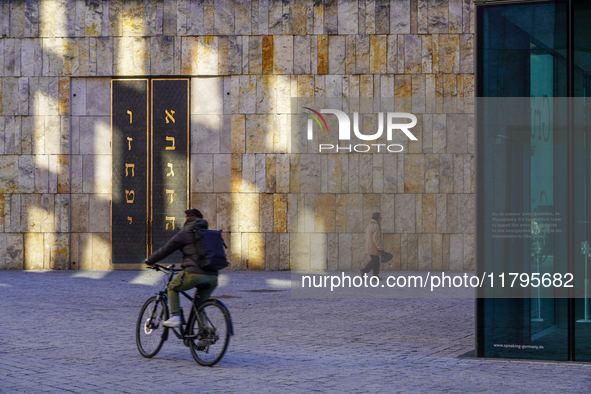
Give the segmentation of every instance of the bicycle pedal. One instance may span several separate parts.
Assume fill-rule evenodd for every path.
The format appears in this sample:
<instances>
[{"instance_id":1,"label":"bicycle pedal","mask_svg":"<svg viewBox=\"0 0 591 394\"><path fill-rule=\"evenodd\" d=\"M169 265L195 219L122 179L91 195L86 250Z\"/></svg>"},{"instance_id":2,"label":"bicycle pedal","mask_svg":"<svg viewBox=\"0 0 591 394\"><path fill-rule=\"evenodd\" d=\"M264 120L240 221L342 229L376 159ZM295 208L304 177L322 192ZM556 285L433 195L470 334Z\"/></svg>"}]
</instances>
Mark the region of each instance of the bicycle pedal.
<instances>
[{"instance_id":1,"label":"bicycle pedal","mask_svg":"<svg viewBox=\"0 0 591 394\"><path fill-rule=\"evenodd\" d=\"M196 345L197 350L204 350L207 346L211 345L211 341L207 339L200 339L198 343Z\"/></svg>"}]
</instances>

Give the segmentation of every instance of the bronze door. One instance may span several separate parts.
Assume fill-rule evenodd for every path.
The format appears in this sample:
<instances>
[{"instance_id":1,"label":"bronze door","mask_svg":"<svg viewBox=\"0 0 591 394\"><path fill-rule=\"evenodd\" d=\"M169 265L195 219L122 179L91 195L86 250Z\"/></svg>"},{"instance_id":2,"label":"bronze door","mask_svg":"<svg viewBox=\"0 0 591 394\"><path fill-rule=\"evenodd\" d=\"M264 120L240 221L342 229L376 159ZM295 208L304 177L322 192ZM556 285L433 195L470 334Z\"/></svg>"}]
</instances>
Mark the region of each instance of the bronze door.
<instances>
[{"instance_id":1,"label":"bronze door","mask_svg":"<svg viewBox=\"0 0 591 394\"><path fill-rule=\"evenodd\" d=\"M183 225L183 213L188 207L189 108L189 79L118 79L112 81L112 171L113 177L112 200L112 263L123 269L123 264L140 264L151 252L164 245ZM180 263L178 252L166 258L166 262Z\"/></svg>"}]
</instances>

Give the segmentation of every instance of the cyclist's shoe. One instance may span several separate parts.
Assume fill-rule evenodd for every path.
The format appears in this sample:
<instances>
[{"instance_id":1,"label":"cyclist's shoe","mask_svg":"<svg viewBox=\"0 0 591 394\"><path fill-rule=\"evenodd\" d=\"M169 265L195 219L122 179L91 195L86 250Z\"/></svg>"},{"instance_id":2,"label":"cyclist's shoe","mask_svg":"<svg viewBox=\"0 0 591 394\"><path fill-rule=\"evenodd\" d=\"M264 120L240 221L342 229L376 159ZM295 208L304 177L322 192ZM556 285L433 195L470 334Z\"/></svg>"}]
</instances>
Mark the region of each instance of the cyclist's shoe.
<instances>
[{"instance_id":1,"label":"cyclist's shoe","mask_svg":"<svg viewBox=\"0 0 591 394\"><path fill-rule=\"evenodd\" d=\"M362 270L358 270L359 275L360 277L364 277L364 272Z\"/></svg>"},{"instance_id":2,"label":"cyclist's shoe","mask_svg":"<svg viewBox=\"0 0 591 394\"><path fill-rule=\"evenodd\" d=\"M162 323L164 327L175 328L177 328L181 326L181 317L179 316L172 316L172 317Z\"/></svg>"}]
</instances>

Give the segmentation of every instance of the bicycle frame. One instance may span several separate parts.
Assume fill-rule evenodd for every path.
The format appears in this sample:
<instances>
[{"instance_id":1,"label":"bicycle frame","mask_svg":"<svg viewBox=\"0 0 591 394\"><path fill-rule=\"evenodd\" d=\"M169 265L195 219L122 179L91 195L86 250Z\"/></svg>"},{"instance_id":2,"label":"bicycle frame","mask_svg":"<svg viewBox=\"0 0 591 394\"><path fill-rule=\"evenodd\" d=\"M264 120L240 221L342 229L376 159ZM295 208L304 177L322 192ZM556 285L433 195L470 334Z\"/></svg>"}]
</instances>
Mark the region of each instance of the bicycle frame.
<instances>
[{"instance_id":1,"label":"bicycle frame","mask_svg":"<svg viewBox=\"0 0 591 394\"><path fill-rule=\"evenodd\" d=\"M192 297L184 291L178 292L186 298L191 301L191 310L187 320L185 320L183 311L181 307L181 326L177 329L172 327L172 331L179 340L192 340L197 339L199 333L195 333L190 335L187 333L185 328L195 315L199 326L200 327L204 325L201 321L199 314L198 315L194 301L194 297ZM155 311L159 300L164 301L168 306L167 297L167 289L175 274L183 270L181 269L175 269L174 264L166 267L156 264L157 268L167 271L168 278L163 289L159 291L156 302L154 304L154 308L152 311L150 320L154 319ZM233 337L233 326L228 309L224 303L211 297L210 300L220 304L224 309L228 311L228 317L229 321L228 330L229 335ZM168 333L169 329L165 329L162 334L162 338L166 341L168 338Z\"/></svg>"},{"instance_id":2,"label":"bicycle frame","mask_svg":"<svg viewBox=\"0 0 591 394\"><path fill-rule=\"evenodd\" d=\"M170 318L169 313L168 293L175 276L182 269L174 269L174 265L164 266L155 263L149 268L159 271L165 271L166 276L162 278L164 287L144 303L137 320L136 329L136 344L141 355L147 358L154 357L160 350L163 344L168 338L170 330L189 348L192 356L199 365L206 366L212 366L216 364L222 359L228 348L230 338L234 333L229 310L222 302L213 298L203 298L202 293L210 295L216 286L209 288L215 281L213 277L189 276L191 281L184 286L175 287L175 292L171 292L176 301L177 289L189 289L185 291L178 291L191 302L191 308L187 321L181 308L180 313L180 319L176 318L170 321L179 320L181 324L176 327L165 327L164 322ZM193 298L188 292L192 285L197 288ZM182 283L184 278L179 277L178 283Z\"/></svg>"}]
</instances>

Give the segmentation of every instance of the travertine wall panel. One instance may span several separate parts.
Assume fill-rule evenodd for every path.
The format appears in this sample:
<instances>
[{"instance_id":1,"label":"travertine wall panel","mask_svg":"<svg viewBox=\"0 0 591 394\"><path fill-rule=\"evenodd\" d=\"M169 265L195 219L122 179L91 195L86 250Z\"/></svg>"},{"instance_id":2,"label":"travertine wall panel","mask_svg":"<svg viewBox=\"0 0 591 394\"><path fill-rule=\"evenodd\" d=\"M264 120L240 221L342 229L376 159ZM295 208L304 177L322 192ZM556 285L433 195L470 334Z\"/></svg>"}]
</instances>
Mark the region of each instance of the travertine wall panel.
<instances>
[{"instance_id":1,"label":"travertine wall panel","mask_svg":"<svg viewBox=\"0 0 591 394\"><path fill-rule=\"evenodd\" d=\"M3 85L3 98L11 101L2 104L4 116L1 121L2 170L0 188L3 193L2 204L2 231L8 233L4 238L5 250L0 261L1 268L60 269L69 267L70 166L69 155L70 126L68 117L59 115L69 113L69 102L65 110L60 107L60 84L69 90L58 78L31 77L14 79ZM25 75L41 74L40 69L29 65L32 60L40 56L28 54L28 44L35 46L35 42L31 41L21 46L22 51L17 55L27 60L19 66ZM22 74L9 70L12 76ZM10 69L14 64L7 64Z\"/></svg>"},{"instance_id":2,"label":"travertine wall panel","mask_svg":"<svg viewBox=\"0 0 591 394\"><path fill-rule=\"evenodd\" d=\"M79 269L110 269L109 206L111 187L110 77L171 76L191 77L191 202L205 213L212 226L233 231L227 237L234 269L356 269L366 263L363 248L364 229L372 212L382 211L384 242L396 257L383 269L472 269L474 265L473 212L474 175L473 58L474 9L472 1L452 0L256 1L213 0L209 1L77 1L2 1L0 8L0 268L68 268L73 261ZM404 154L310 154L311 144L292 145L290 97L305 97L398 97L397 109L415 113L420 120L413 131L420 141L409 143L403 138ZM319 134L318 141L331 140L331 134ZM337 127L334 119L328 119L331 130ZM363 127L376 127L366 119Z\"/></svg>"},{"instance_id":3,"label":"travertine wall panel","mask_svg":"<svg viewBox=\"0 0 591 394\"><path fill-rule=\"evenodd\" d=\"M338 257L339 255L338 264L338 270L348 271L352 269L352 253L351 244L352 234L347 233L338 234Z\"/></svg>"},{"instance_id":4,"label":"travertine wall panel","mask_svg":"<svg viewBox=\"0 0 591 394\"><path fill-rule=\"evenodd\" d=\"M23 269L24 244L23 239L23 234L19 233L15 234L14 233L10 233L5 235L5 240L4 257L4 269Z\"/></svg>"}]
</instances>

